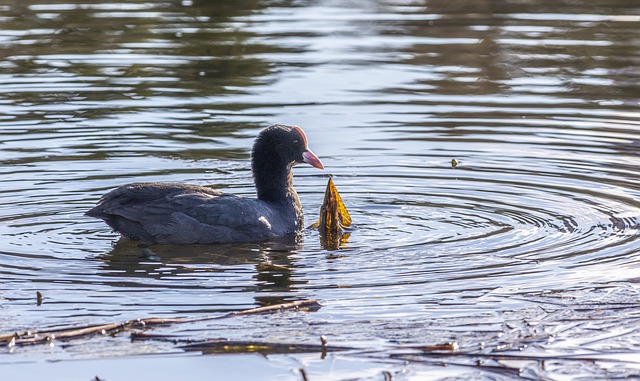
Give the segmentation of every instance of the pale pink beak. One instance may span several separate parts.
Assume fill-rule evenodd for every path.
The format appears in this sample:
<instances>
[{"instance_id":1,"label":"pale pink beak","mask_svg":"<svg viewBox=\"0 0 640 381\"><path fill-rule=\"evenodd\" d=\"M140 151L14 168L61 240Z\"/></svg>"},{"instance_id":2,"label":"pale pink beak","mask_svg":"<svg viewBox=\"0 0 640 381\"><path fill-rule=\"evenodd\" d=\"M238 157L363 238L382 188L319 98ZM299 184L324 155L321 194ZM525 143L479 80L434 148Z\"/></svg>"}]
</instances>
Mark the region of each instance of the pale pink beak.
<instances>
[{"instance_id":1,"label":"pale pink beak","mask_svg":"<svg viewBox=\"0 0 640 381\"><path fill-rule=\"evenodd\" d=\"M324 169L324 165L323 164L320 160L312 151L308 150L302 153L303 159L303 161L318 169Z\"/></svg>"}]
</instances>

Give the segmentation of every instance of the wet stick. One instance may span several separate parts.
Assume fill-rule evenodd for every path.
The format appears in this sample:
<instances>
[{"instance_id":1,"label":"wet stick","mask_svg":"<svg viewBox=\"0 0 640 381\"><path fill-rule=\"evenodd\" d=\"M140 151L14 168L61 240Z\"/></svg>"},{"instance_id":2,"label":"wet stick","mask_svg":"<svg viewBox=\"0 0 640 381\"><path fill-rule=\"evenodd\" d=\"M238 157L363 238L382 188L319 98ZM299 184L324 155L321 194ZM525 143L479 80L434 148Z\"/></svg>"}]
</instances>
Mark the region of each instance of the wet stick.
<instances>
[{"instance_id":1,"label":"wet stick","mask_svg":"<svg viewBox=\"0 0 640 381\"><path fill-rule=\"evenodd\" d=\"M228 318L239 315L245 315L271 313L282 311L299 309L312 310L322 307L316 300L306 300L302 301L284 303L271 306L259 307L246 310L233 312L221 315L196 318L151 318L131 320L123 322L61 329L37 331L30 331L0 335L0 346L7 346L28 345L52 342L54 340L71 340L97 334L108 335L135 328L141 329L152 326L181 323L221 319Z\"/></svg>"}]
</instances>

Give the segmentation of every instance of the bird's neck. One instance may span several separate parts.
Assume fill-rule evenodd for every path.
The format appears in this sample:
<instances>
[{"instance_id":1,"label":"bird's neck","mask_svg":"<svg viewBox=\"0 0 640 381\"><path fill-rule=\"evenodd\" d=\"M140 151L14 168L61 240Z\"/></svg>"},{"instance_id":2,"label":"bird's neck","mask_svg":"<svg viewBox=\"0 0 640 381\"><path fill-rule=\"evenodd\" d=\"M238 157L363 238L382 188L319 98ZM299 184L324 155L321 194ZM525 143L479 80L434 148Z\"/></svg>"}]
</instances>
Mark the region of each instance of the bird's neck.
<instances>
[{"instance_id":1,"label":"bird's neck","mask_svg":"<svg viewBox=\"0 0 640 381\"><path fill-rule=\"evenodd\" d=\"M293 182L292 165L264 165L257 171L254 165L253 172L258 199L268 202L280 204L291 204L289 203L299 204L298 196L293 187Z\"/></svg>"}]
</instances>

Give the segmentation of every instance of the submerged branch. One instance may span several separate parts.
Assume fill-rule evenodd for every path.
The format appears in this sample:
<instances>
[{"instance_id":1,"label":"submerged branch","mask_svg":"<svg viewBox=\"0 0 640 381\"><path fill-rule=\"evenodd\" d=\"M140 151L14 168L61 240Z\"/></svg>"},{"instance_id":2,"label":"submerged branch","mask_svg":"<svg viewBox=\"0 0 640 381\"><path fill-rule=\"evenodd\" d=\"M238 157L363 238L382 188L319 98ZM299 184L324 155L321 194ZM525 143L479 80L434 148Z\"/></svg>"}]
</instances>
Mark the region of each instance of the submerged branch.
<instances>
[{"instance_id":1,"label":"submerged branch","mask_svg":"<svg viewBox=\"0 0 640 381\"><path fill-rule=\"evenodd\" d=\"M259 353L264 355L273 354L302 353L309 353L318 352L324 354L331 352L353 350L358 350L359 348L352 347L327 345L325 337L321 337L321 344L297 343L285 343L243 340L235 340L223 338L215 338L199 340L186 339L170 335L161 335L149 334L142 332L131 332L132 340L149 340L166 342L170 342L188 351L200 351L204 354L233 353Z\"/></svg>"}]
</instances>

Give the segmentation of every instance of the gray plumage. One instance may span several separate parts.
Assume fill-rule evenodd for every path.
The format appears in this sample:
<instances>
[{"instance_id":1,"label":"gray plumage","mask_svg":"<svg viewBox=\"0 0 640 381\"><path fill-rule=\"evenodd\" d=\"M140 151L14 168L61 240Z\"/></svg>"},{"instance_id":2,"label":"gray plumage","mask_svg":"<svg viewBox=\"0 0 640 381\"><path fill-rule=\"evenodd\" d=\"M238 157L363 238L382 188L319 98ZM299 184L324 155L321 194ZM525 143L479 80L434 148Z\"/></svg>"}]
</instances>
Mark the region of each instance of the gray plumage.
<instances>
[{"instance_id":1,"label":"gray plumage","mask_svg":"<svg viewBox=\"0 0 640 381\"><path fill-rule=\"evenodd\" d=\"M187 244L196 243L235 243L259 241L295 233L304 227L302 208L297 194L293 188L291 168L297 163L307 162L315 167L323 168L322 163L307 147L304 132L298 127L276 125L264 129L257 138L252 153L252 168L258 195L257 199L228 194L206 187L185 184L137 183L122 186L106 194L94 208L88 211L86 215L102 219L116 231L128 238L153 243Z\"/></svg>"}]
</instances>

